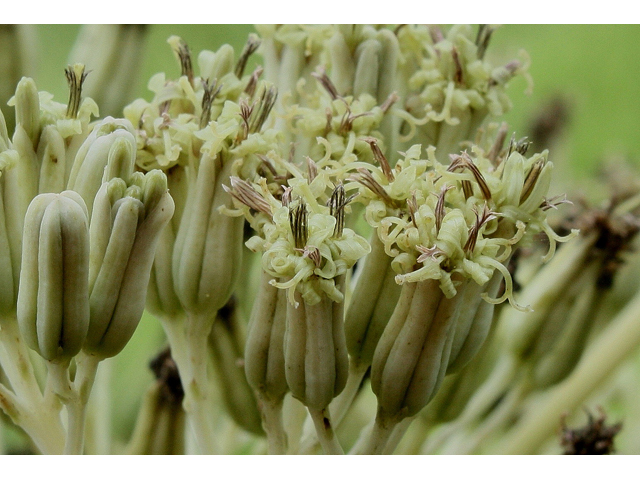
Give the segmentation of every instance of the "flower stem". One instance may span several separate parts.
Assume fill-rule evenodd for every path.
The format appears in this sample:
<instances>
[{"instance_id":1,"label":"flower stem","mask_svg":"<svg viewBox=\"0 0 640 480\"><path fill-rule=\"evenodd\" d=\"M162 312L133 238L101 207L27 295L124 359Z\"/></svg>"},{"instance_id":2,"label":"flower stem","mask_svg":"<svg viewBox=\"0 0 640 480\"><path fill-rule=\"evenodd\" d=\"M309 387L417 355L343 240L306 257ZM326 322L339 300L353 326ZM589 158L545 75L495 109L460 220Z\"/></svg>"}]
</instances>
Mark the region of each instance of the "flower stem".
<instances>
[{"instance_id":1,"label":"flower stem","mask_svg":"<svg viewBox=\"0 0 640 480\"><path fill-rule=\"evenodd\" d=\"M48 383L65 406L67 414L67 431L64 450L65 455L82 455L84 448L86 409L90 394L97 371L99 358L81 353L76 358L77 369L74 383L69 380L69 368L70 360L62 362L48 362Z\"/></svg>"},{"instance_id":2,"label":"flower stem","mask_svg":"<svg viewBox=\"0 0 640 480\"><path fill-rule=\"evenodd\" d=\"M382 419L379 414L375 420L374 424L367 443L362 451L354 453L369 455L383 455L395 428L398 424L398 422L387 419Z\"/></svg>"},{"instance_id":3,"label":"flower stem","mask_svg":"<svg viewBox=\"0 0 640 480\"><path fill-rule=\"evenodd\" d=\"M388 455L392 455L404 437L405 434L413 422L415 417L409 417L404 419L394 428L390 437L384 449L383 454Z\"/></svg>"},{"instance_id":4,"label":"flower stem","mask_svg":"<svg viewBox=\"0 0 640 480\"><path fill-rule=\"evenodd\" d=\"M637 347L640 342L640 292L634 297L605 330L598 336L569 377L552 389L526 413L520 422L488 453L511 454L533 454L540 446L559 426L561 415L576 408L600 385L609 378L611 374Z\"/></svg>"},{"instance_id":5,"label":"flower stem","mask_svg":"<svg viewBox=\"0 0 640 480\"><path fill-rule=\"evenodd\" d=\"M68 416L67 434L64 451L64 455L82 455L84 448L84 430L86 415L86 404L82 404L77 398L76 401L71 401L66 404L66 408Z\"/></svg>"},{"instance_id":6,"label":"flower stem","mask_svg":"<svg viewBox=\"0 0 640 480\"><path fill-rule=\"evenodd\" d=\"M30 360L27 348L23 341L19 332L16 318L15 316L7 318L0 318L0 364L14 391L19 398L30 403L34 404L42 400L42 395L38 386L32 364Z\"/></svg>"},{"instance_id":7,"label":"flower stem","mask_svg":"<svg viewBox=\"0 0 640 480\"><path fill-rule=\"evenodd\" d=\"M329 406L334 428L337 428L341 423L356 397L363 379L369 367L370 366L361 364L355 366L352 362L344 390L339 394ZM305 423L299 454L310 454L318 444L318 438L311 432L311 424Z\"/></svg>"},{"instance_id":8,"label":"flower stem","mask_svg":"<svg viewBox=\"0 0 640 480\"><path fill-rule=\"evenodd\" d=\"M171 354L177 365L185 395L183 405L200 450L201 454L217 454L220 450L215 438L210 409L209 383L207 371L208 347L208 339L212 323L201 315L189 314L187 318L166 318L162 321L171 349Z\"/></svg>"},{"instance_id":9,"label":"flower stem","mask_svg":"<svg viewBox=\"0 0 640 480\"><path fill-rule=\"evenodd\" d=\"M283 398L275 401L260 396L260 406L263 422L263 427L267 435L268 451L269 455L283 455L287 453L287 436L284 427L282 415L283 405Z\"/></svg>"},{"instance_id":10,"label":"flower stem","mask_svg":"<svg viewBox=\"0 0 640 480\"><path fill-rule=\"evenodd\" d=\"M315 426L319 441L326 455L344 455L344 450L340 444L331 424L329 413L326 409L320 410L309 408L309 412Z\"/></svg>"}]
</instances>

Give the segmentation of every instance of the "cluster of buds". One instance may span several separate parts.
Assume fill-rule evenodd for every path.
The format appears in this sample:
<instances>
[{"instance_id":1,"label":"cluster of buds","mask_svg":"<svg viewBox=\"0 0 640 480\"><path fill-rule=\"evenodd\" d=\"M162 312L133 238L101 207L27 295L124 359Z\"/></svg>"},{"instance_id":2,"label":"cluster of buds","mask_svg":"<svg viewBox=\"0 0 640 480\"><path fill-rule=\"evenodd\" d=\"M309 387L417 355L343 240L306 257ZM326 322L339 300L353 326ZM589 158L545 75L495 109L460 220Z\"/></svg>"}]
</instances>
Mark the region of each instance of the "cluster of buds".
<instances>
[{"instance_id":1,"label":"cluster of buds","mask_svg":"<svg viewBox=\"0 0 640 480\"><path fill-rule=\"evenodd\" d=\"M231 420L274 454L313 452L319 442L325 454L345 453L338 428L356 407L372 417L350 453L391 453L415 417L430 422L424 436L436 425L457 418L441 437L454 444L470 425L481 425L465 445L481 442L492 426L507 423L527 394L561 384L573 374L589 340L596 297L612 283L621 256L638 231L635 196L603 212L585 214L559 234L549 225L548 213L567 201L550 195L553 166L546 150L532 154L527 139L506 141L508 128L490 123L512 107L505 88L516 75L528 79L526 55L499 66L486 53L494 28L415 26L259 26L238 55L230 44L193 56L185 41L173 35L168 41L181 72L177 79L158 72L147 83L153 98L129 102L118 119L126 73L134 70L144 28L87 26L73 55L83 59L99 44L93 90L112 116L97 121L97 102L82 96L87 72L81 63L66 69L70 92L67 105L56 103L29 78L22 78L9 105L15 107L15 129L0 121L0 406L32 437L43 452L83 452L86 407L99 362L120 353L134 334L145 308L161 322L169 346L153 365L158 380L147 393L129 450L133 453L217 453L234 444L219 434ZM25 345L39 354L49 371L45 391L41 391ZM523 280L520 262L528 250L533 273ZM117 57L122 59L121 75L105 75ZM367 394L376 405L374 413L356 402ZM253 54L260 54L264 65L247 69ZM556 247L576 236L580 228L584 235L567 246ZM67 408L67 422L60 420L62 404ZM24 413L44 411L42 419ZM189 428L195 442L186 441Z\"/></svg>"},{"instance_id":2,"label":"cluster of buds","mask_svg":"<svg viewBox=\"0 0 640 480\"><path fill-rule=\"evenodd\" d=\"M427 160L420 159L421 146L412 147L392 168L379 152L380 168L359 171L353 178L361 184L359 199L367 203L365 217L374 228L396 274L395 279L403 287L399 298L384 331L378 326L374 331L379 337L372 359L372 388L378 397L380 422L393 424L420 411L436 393L444 375L463 368L482 346L491 326L493 315L492 305L508 299L516 309L527 311L514 300L511 275L506 266L514 250L541 231L548 236L551 247L545 257L550 259L557 241L567 240L556 235L547 223L549 177L552 166L545 152L526 157L526 149L512 141L506 149L493 149L497 154L490 156L477 146L470 153L451 154L448 167L438 161L432 148L428 150ZM364 344L363 335L373 336L359 325L347 324L355 339L350 343L356 347ZM504 281L504 293L497 298L500 281Z\"/></svg>"},{"instance_id":3,"label":"cluster of buds","mask_svg":"<svg viewBox=\"0 0 640 480\"><path fill-rule=\"evenodd\" d=\"M65 70L70 92L67 106L56 102L50 94L38 91L32 78L22 78L9 104L15 107L16 126L10 141L3 116L0 141L3 263L2 322L7 332L20 331L2 338L3 348L25 357L24 344L34 350L47 362L50 387L69 412L68 432L61 433L56 403L49 400L50 392L40 392L30 363L24 357L19 360L23 365L18 371L7 369L15 393L26 393L15 401L15 408L39 409L47 419L18 419L17 423L27 429L43 451L57 451L48 442L64 446L67 453L80 453L83 443L84 412L99 361L118 354L129 341L143 314L149 275L160 233L173 215L174 203L168 192L166 176L159 169L148 173L135 172L136 144L133 127L127 120L108 117L93 123L90 118L98 114L97 104L91 98L83 98L82 89L87 74L83 65L76 64ZM74 382L69 368L78 369Z\"/></svg>"}]
</instances>

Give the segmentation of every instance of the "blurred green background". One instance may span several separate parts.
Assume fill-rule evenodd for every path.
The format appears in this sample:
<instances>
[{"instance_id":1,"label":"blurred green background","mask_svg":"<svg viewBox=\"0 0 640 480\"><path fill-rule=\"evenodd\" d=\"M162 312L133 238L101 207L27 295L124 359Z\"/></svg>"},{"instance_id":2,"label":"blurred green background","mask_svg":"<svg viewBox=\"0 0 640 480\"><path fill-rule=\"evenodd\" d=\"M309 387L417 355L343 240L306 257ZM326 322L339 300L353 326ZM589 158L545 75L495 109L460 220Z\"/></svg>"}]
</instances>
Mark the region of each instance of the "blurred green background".
<instances>
[{"instance_id":1,"label":"blurred green background","mask_svg":"<svg viewBox=\"0 0 640 480\"><path fill-rule=\"evenodd\" d=\"M526 50L531 58L530 73L534 80L533 94L525 95L527 83L520 77L510 84L510 94L514 107L505 119L518 137L529 135L532 121L554 98L561 98L567 107L568 121L562 132L561 141L551 153L551 158L562 170L566 177L578 179L595 176L604 158L616 155L626 157L638 165L640 104L639 86L640 70L640 25L505 25L494 33L488 53L502 64L514 58L522 48ZM171 35L181 36L195 54L204 49L214 50L224 43L230 43L239 52L252 29L251 25L150 25L139 76L130 80L135 83L133 99L138 97L151 98L146 86L152 74L164 70L170 78L179 75L179 67L166 40ZM124 439L131 430L142 392L152 381L151 373L145 366L164 340L159 323L146 315L134 337L123 353L112 360L115 410L113 416L117 436ZM33 74L39 89L53 93L56 100L66 103L67 91L64 69L69 62L68 56L80 27L76 25L38 25L38 61Z\"/></svg>"},{"instance_id":2,"label":"blurred green background","mask_svg":"<svg viewBox=\"0 0 640 480\"><path fill-rule=\"evenodd\" d=\"M531 58L530 72L534 80L533 95L525 95L526 83L519 78L510 85L510 94L515 108L505 118L520 137L526 135L532 117L553 98L559 96L569 103L569 122L564 132L562 154L567 157L576 175L581 176L594 173L598 162L605 155L621 154L636 159L640 148L638 121L640 117L640 61L640 25L504 25L494 33L488 53L507 61L515 57L520 49L526 50ZM179 75L179 68L166 41L170 35L180 35L195 53L203 49L217 49L222 43L230 43L238 50L242 48L247 35L253 30L252 25L150 25L145 54L141 67L141 75L135 79L137 96L148 97L146 82L153 73L163 71L170 75ZM66 101L66 83L62 72L68 61L67 57L79 29L77 25L38 25L40 59L35 76L39 88L52 92L61 101ZM553 158L556 163L565 159Z\"/></svg>"}]
</instances>

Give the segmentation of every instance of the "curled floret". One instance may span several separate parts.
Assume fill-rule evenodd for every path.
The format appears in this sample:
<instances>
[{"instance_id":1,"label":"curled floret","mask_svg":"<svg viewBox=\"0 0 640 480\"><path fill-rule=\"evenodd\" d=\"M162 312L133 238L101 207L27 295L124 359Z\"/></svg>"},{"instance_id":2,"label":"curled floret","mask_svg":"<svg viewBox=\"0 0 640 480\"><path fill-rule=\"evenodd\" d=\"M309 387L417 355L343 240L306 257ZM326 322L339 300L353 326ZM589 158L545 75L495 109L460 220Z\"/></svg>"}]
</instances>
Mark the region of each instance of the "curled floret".
<instances>
[{"instance_id":1,"label":"curled floret","mask_svg":"<svg viewBox=\"0 0 640 480\"><path fill-rule=\"evenodd\" d=\"M547 223L548 195L552 165L547 159L547 152L526 156L525 143L511 142L508 152L496 154L490 159L481 148L473 147L469 153L450 155L450 165L445 165L428 154L428 161L423 164L417 162L414 148L386 176L383 168L361 172L359 178L355 178L361 185L361 201L367 202L366 220L375 228L387 254L393 258L392 265L397 274L396 281L400 284L431 279L439 281L441 288L448 298L457 294L457 283L451 279L460 276L471 279L479 285L487 284L496 271L504 277L505 291L499 298L484 298L489 302L498 303L508 299L516 308L524 309L513 298L512 279L506 266L514 250L540 232L546 233L551 248L543 260L550 258L557 242L567 240L577 232L565 237L558 236ZM402 177L414 172L416 176L410 181ZM402 186L394 190L395 183Z\"/></svg>"}]
</instances>

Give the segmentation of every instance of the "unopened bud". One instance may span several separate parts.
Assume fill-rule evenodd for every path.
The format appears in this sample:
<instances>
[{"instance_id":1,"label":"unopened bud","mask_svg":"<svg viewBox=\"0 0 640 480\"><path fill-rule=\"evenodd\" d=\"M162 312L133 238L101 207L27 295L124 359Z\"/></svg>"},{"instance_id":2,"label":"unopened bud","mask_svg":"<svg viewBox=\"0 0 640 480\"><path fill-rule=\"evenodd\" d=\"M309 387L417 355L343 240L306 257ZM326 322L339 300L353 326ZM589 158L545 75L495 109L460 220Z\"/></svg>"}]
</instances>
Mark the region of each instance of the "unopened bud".
<instances>
[{"instance_id":1,"label":"unopened bud","mask_svg":"<svg viewBox=\"0 0 640 480\"><path fill-rule=\"evenodd\" d=\"M88 272L89 268L89 242L87 212L83 200L76 192L67 191L60 194L43 194L36 197L30 205L25 218L24 241L17 314L20 330L28 345L48 361L63 361L74 356L79 352L86 337L89 324Z\"/></svg>"}]
</instances>

